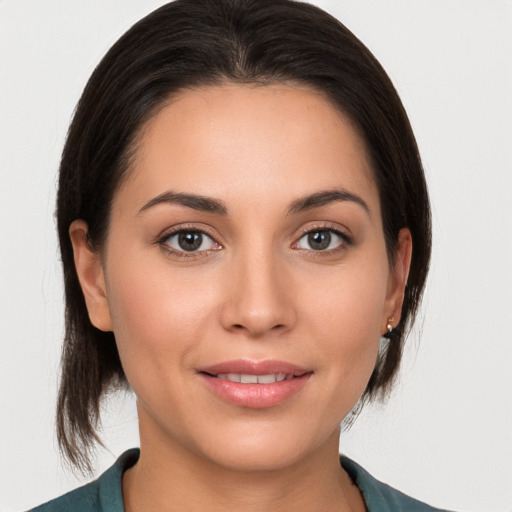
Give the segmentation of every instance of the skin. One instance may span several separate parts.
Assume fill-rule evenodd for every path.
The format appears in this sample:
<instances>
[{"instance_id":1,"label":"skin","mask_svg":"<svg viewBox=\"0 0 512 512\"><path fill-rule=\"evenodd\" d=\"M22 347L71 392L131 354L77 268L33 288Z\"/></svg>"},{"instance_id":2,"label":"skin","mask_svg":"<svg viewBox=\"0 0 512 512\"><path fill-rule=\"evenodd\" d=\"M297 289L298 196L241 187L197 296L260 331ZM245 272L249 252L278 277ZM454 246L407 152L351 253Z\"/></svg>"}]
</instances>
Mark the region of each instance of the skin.
<instances>
[{"instance_id":1,"label":"skin","mask_svg":"<svg viewBox=\"0 0 512 512\"><path fill-rule=\"evenodd\" d=\"M410 232L404 228L399 234L394 267L387 260L378 193L362 140L349 121L320 93L301 86L285 85L255 86L229 84L181 92L144 126L129 176L114 197L109 235L100 254L92 252L86 241L87 224L77 219L70 228L77 268L92 323L101 330L114 330L124 369L138 400L141 447L140 461L123 476L125 510L242 510L246 511L291 510L365 510L362 497L338 462L339 425L363 393L376 361L380 337L391 317L398 323L411 254ZM197 374L198 368L235 359L288 361L313 372L303 389L275 407L258 409L236 406L217 397ZM153 199L167 192L203 195L221 202L227 213L206 212L169 201L147 206ZM315 193L342 189L362 200L336 200L302 211L288 211L295 201ZM199 251L184 252L169 231L184 228L208 233ZM331 244L327 250L313 248L305 232L331 233Z\"/></svg>"}]
</instances>

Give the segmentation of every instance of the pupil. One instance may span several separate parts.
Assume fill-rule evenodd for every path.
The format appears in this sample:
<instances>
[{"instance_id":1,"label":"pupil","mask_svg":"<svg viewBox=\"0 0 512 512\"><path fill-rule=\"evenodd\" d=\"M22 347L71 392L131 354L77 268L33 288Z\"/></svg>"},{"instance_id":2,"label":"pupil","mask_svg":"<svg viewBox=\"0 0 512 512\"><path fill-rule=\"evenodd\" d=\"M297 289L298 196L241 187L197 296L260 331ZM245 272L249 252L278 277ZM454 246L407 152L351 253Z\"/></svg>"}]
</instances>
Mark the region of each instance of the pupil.
<instances>
[{"instance_id":1,"label":"pupil","mask_svg":"<svg viewBox=\"0 0 512 512\"><path fill-rule=\"evenodd\" d=\"M329 231L319 231L308 234L308 242L311 248L315 250L323 250L327 249L330 244L331 240L331 235Z\"/></svg>"},{"instance_id":2,"label":"pupil","mask_svg":"<svg viewBox=\"0 0 512 512\"><path fill-rule=\"evenodd\" d=\"M201 246L202 242L202 236L200 233L192 232L179 233L178 243L180 247L185 251L193 251L197 249Z\"/></svg>"}]
</instances>

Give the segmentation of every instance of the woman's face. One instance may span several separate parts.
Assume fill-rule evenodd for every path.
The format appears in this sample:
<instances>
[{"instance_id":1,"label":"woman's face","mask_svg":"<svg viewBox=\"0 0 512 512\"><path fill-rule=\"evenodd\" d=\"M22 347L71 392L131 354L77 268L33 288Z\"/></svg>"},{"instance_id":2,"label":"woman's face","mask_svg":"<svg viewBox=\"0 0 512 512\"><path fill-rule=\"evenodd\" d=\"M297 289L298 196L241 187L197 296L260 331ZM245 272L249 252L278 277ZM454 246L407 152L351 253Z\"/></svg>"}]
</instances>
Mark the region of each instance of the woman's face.
<instances>
[{"instance_id":1,"label":"woman's face","mask_svg":"<svg viewBox=\"0 0 512 512\"><path fill-rule=\"evenodd\" d=\"M109 234L100 263L83 278L92 286L83 286L92 320L98 328L114 331L123 367L138 400L141 442L164 451L166 447L231 468L256 469L284 467L337 442L339 423L349 413L365 388L375 364L380 337L390 316L398 320L410 249L408 233L401 232L396 268L391 268L387 258L377 189L362 141L350 123L321 94L304 87L285 85L259 86L224 85L181 92L144 127L130 173L114 197ZM79 223L70 229L77 253L80 228Z\"/></svg>"}]
</instances>

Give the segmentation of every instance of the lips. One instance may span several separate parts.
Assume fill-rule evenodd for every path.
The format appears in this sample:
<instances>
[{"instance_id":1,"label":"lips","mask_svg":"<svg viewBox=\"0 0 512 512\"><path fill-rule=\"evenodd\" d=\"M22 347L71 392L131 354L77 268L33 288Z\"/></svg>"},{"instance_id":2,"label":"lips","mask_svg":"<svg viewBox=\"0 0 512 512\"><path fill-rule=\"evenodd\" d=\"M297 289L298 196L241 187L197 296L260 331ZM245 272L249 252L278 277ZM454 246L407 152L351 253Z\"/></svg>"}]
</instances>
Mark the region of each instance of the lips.
<instances>
[{"instance_id":1,"label":"lips","mask_svg":"<svg viewBox=\"0 0 512 512\"><path fill-rule=\"evenodd\" d=\"M312 371L286 362L274 360L260 361L238 360L225 362L212 366L200 369L198 374L213 393L223 400L237 406L260 409L272 407L283 403L302 390L313 373Z\"/></svg>"}]
</instances>

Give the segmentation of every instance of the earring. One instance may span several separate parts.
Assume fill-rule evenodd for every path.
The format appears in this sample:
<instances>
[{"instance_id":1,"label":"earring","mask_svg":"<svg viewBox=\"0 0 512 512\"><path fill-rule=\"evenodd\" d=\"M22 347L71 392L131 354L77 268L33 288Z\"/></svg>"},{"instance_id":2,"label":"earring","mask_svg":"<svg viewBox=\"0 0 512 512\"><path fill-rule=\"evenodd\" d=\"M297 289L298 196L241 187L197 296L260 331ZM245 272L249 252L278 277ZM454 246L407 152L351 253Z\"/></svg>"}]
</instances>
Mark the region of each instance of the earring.
<instances>
[{"instance_id":1,"label":"earring","mask_svg":"<svg viewBox=\"0 0 512 512\"><path fill-rule=\"evenodd\" d=\"M386 328L387 328L387 332L383 334L383 337L390 339L394 328L393 325L393 323L395 319L394 317L390 317L389 319L388 317Z\"/></svg>"}]
</instances>

